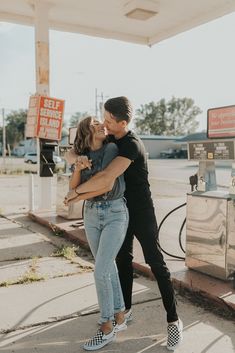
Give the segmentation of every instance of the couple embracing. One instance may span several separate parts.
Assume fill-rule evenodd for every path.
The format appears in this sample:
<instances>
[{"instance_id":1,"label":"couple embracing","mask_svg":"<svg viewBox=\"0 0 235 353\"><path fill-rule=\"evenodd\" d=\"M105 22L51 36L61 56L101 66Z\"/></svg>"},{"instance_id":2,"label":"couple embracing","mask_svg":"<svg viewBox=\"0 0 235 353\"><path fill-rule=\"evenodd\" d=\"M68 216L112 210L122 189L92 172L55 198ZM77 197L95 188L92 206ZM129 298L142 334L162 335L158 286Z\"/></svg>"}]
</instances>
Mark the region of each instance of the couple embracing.
<instances>
[{"instance_id":1,"label":"couple embracing","mask_svg":"<svg viewBox=\"0 0 235 353\"><path fill-rule=\"evenodd\" d=\"M158 231L154 208L149 185L146 152L143 144L136 134L129 130L128 125L133 117L133 110L130 101L125 97L116 97L104 102L104 119L103 123L91 117L84 118L78 125L74 146L72 153L76 160L73 173L70 180L70 192L67 197L66 203L85 199L84 224L87 238L90 248L95 259L95 267L94 276L100 312L99 329L82 347L86 350L97 350L114 340L118 332L127 328L127 324L132 318L132 300L133 270L132 266L133 254L133 242L134 236L139 240L145 259L157 281L166 313L168 338L167 339L167 348L172 351L177 347L182 339L182 323L177 314L175 296L169 272L157 242Z\"/></svg>"}]
</instances>

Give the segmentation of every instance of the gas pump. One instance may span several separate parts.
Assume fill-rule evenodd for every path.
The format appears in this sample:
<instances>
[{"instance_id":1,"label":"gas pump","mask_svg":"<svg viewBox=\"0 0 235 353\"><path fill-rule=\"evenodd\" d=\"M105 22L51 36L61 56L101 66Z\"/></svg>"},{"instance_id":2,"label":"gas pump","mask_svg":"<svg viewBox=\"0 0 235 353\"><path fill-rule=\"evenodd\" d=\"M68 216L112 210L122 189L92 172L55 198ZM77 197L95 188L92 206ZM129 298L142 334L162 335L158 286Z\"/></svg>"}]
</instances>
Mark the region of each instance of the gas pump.
<instances>
[{"instance_id":1,"label":"gas pump","mask_svg":"<svg viewBox=\"0 0 235 353\"><path fill-rule=\"evenodd\" d=\"M235 161L235 139L215 139L213 140L190 142L188 144L188 156L190 161L198 161L197 185L195 190L187 194L186 227L186 266L190 268L223 280L234 279L235 271L235 163L232 164L231 177L230 185L227 192L217 187L215 161L221 160L226 161ZM235 133L235 128L232 132Z\"/></svg>"},{"instance_id":2,"label":"gas pump","mask_svg":"<svg viewBox=\"0 0 235 353\"><path fill-rule=\"evenodd\" d=\"M56 207L56 211L57 215L69 220L78 219L82 219L83 207L83 202L78 202L71 204L70 203L67 207L64 203L64 199L69 190L69 181L72 173L70 167L66 160L66 169L65 173L57 175L57 184ZM65 157L67 152L69 152L72 148L73 143L76 135L77 128L69 128L69 138L68 145L59 146L60 156Z\"/></svg>"}]
</instances>

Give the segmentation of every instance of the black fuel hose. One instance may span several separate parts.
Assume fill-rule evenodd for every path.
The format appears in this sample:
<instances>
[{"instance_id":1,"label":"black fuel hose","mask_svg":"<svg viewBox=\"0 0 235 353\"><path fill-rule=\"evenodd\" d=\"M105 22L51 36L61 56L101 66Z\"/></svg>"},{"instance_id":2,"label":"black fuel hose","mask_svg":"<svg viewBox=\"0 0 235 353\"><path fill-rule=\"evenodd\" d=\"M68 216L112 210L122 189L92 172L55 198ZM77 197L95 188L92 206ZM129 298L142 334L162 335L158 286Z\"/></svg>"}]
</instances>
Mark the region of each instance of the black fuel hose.
<instances>
[{"instance_id":1,"label":"black fuel hose","mask_svg":"<svg viewBox=\"0 0 235 353\"><path fill-rule=\"evenodd\" d=\"M186 204L187 203L183 203L175 208L169 212L167 214L162 220L159 225L158 230L158 237L157 241L160 248L162 252L171 257L176 258L181 260L185 260L185 257L183 257L169 253L166 251L161 247L159 239L160 239L160 230L163 224L168 217L173 213L179 209L185 206ZM182 245L182 239L181 241L182 236L182 232L185 224L186 222L186 218L185 218L181 226L179 233L179 242L181 250L185 253L185 251Z\"/></svg>"}]
</instances>

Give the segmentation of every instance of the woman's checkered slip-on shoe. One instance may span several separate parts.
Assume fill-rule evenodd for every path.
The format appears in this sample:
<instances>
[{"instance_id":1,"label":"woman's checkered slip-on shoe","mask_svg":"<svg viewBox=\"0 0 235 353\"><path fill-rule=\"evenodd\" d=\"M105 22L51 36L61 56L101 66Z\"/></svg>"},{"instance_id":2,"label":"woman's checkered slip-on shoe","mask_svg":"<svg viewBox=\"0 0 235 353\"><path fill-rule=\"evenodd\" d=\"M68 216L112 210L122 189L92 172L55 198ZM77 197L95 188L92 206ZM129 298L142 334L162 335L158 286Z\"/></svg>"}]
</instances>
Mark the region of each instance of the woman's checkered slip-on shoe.
<instances>
[{"instance_id":1,"label":"woman's checkered slip-on shoe","mask_svg":"<svg viewBox=\"0 0 235 353\"><path fill-rule=\"evenodd\" d=\"M168 324L167 330L168 332L167 349L170 350L175 350L179 345L183 338L182 332L183 330L183 324L181 320L179 318L177 322Z\"/></svg>"},{"instance_id":2,"label":"woman's checkered slip-on shoe","mask_svg":"<svg viewBox=\"0 0 235 353\"><path fill-rule=\"evenodd\" d=\"M123 323L119 324L115 321L113 321L113 323L114 329L116 333L127 329L126 318Z\"/></svg>"},{"instance_id":3,"label":"woman's checkered slip-on shoe","mask_svg":"<svg viewBox=\"0 0 235 353\"><path fill-rule=\"evenodd\" d=\"M109 334L105 334L100 330L98 330L95 336L94 336L90 339L84 344L83 348L88 351L92 351L97 350L103 347L114 340L115 340L115 337L116 333L114 328Z\"/></svg>"}]
</instances>

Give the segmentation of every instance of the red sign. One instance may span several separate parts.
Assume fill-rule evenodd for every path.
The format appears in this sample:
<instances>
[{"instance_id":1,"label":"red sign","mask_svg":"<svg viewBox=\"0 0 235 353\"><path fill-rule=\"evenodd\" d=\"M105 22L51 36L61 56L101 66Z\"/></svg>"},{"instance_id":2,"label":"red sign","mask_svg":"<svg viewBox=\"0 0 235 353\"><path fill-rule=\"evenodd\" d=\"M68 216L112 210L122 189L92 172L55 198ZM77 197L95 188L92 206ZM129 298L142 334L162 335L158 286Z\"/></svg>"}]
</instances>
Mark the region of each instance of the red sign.
<instances>
[{"instance_id":1,"label":"red sign","mask_svg":"<svg viewBox=\"0 0 235 353\"><path fill-rule=\"evenodd\" d=\"M43 96L31 96L30 98L29 109L27 117L26 132L26 137L37 137L42 139L53 140L60 140L61 138L62 125L64 109L64 100Z\"/></svg>"},{"instance_id":2,"label":"red sign","mask_svg":"<svg viewBox=\"0 0 235 353\"><path fill-rule=\"evenodd\" d=\"M207 115L207 124L207 132L208 138L222 138L235 137L235 106L226 106L228 107L213 108L208 110Z\"/></svg>"}]
</instances>

